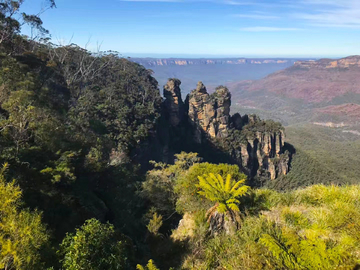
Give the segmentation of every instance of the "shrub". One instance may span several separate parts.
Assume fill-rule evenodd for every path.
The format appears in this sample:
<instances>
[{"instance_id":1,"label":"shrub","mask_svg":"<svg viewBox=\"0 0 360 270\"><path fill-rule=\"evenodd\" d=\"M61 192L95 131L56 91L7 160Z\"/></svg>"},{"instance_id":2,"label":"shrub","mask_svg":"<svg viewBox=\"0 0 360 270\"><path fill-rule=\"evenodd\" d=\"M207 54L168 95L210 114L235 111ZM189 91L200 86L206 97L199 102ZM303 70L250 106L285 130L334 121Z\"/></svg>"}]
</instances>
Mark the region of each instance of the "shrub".
<instances>
[{"instance_id":1,"label":"shrub","mask_svg":"<svg viewBox=\"0 0 360 270\"><path fill-rule=\"evenodd\" d=\"M127 269L127 259L125 243L122 239L122 236L115 232L113 225L109 224L103 224L99 221L95 219L91 219L86 221L84 225L81 228L77 229L75 234L67 234L60 247L59 253L62 258L61 260L63 269L69 270L86 269L90 270L105 269L114 270L123 269Z\"/></svg>"},{"instance_id":2,"label":"shrub","mask_svg":"<svg viewBox=\"0 0 360 270\"><path fill-rule=\"evenodd\" d=\"M233 177L234 181L239 181L247 177L239 171L239 167L237 165L221 164L201 163L197 163L191 166L187 172L179 176L175 184L174 190L178 197L178 199L176 202L176 210L180 213L190 212L209 209L213 205L210 200L205 197L198 194L200 188L197 186L199 182L198 176L211 173L225 177L229 174Z\"/></svg>"},{"instance_id":3,"label":"shrub","mask_svg":"<svg viewBox=\"0 0 360 270\"><path fill-rule=\"evenodd\" d=\"M37 269L41 268L41 263L40 250L47 244L49 237L46 228L42 223L41 214L37 211L32 212L26 209L20 210L22 204L22 192L19 187L13 183L5 183L4 173L7 167L6 163L0 173L0 269Z\"/></svg>"},{"instance_id":4,"label":"shrub","mask_svg":"<svg viewBox=\"0 0 360 270\"><path fill-rule=\"evenodd\" d=\"M152 162L154 164L155 168L147 173L146 181L142 183L142 187L141 196L148 199L158 211L170 215L173 211L174 213L175 205L178 195L173 191L182 175L186 174L186 170L201 160L197 155L197 153L187 153L183 152L176 155L175 154L176 160L174 165L168 165L168 164Z\"/></svg>"}]
</instances>

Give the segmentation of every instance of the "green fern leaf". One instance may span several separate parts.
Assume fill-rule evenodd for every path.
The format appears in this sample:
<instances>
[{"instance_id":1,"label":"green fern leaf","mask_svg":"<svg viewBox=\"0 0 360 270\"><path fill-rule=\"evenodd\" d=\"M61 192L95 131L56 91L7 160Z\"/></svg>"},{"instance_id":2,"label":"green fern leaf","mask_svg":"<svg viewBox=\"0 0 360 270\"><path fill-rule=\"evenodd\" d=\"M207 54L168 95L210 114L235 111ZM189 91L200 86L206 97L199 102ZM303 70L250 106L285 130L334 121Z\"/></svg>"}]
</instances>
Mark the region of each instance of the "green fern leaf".
<instances>
[{"instance_id":1,"label":"green fern leaf","mask_svg":"<svg viewBox=\"0 0 360 270\"><path fill-rule=\"evenodd\" d=\"M231 189L231 185L233 181L232 182L231 176L229 173L226 178L226 184L224 190L225 188L225 192L229 193Z\"/></svg>"}]
</instances>

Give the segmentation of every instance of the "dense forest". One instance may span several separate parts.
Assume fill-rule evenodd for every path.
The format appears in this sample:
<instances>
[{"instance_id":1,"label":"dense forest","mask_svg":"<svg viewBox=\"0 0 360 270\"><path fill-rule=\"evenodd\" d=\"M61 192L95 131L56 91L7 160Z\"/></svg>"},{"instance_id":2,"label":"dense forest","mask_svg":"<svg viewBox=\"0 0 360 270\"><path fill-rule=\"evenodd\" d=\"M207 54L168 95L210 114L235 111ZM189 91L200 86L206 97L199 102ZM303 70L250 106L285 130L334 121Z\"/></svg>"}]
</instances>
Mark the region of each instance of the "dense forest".
<instances>
[{"instance_id":1,"label":"dense forest","mask_svg":"<svg viewBox=\"0 0 360 270\"><path fill-rule=\"evenodd\" d=\"M20 13L22 1L1 0L0 5L0 159L2 166L0 172L0 269L61 269L65 270L116 269L329 269L353 269L360 261L360 186L315 186L284 192L274 190L279 186L293 189L309 184L308 175L305 184L295 179L302 170L294 168L294 173L259 188L240 165L224 161L211 163L195 151L178 152L171 163L151 160L152 144L162 122L163 99L160 94L157 81L151 76L151 71L110 51L93 53L74 44L60 46L53 44L39 16ZM232 133L241 142L243 133L252 135L266 129L282 129L279 124L270 121L250 123L241 131ZM23 25L31 26L34 37L23 36L20 31ZM55 8L55 1L48 1L48 8ZM315 183L329 183L318 179Z\"/></svg>"}]
</instances>

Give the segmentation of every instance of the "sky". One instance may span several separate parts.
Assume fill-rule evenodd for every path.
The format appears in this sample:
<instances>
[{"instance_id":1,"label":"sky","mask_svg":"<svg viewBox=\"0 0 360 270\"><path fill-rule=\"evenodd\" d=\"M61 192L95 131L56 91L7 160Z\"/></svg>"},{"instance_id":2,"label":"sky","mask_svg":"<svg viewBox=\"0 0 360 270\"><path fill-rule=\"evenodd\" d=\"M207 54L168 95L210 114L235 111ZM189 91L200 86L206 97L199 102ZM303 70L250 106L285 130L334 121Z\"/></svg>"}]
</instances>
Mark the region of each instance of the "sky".
<instances>
[{"instance_id":1,"label":"sky","mask_svg":"<svg viewBox=\"0 0 360 270\"><path fill-rule=\"evenodd\" d=\"M360 0L100 0L56 0L57 8L48 10L41 15L44 25L50 32L54 43L65 45L71 43L75 43L90 50L116 50L123 56L158 57L322 57L341 57L360 54ZM28 13L38 13L44 5L44 0L26 0L21 11ZM24 28L24 34L30 34L29 30Z\"/></svg>"}]
</instances>

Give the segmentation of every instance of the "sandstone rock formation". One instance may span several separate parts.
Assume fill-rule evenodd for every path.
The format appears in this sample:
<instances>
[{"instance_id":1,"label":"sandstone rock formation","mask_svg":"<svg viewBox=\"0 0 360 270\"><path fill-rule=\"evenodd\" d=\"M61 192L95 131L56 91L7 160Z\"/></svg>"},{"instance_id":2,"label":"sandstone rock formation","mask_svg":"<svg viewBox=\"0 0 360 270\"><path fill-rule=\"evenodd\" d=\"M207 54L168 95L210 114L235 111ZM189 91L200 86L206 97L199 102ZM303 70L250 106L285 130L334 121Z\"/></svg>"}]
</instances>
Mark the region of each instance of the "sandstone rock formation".
<instances>
[{"instance_id":1,"label":"sandstone rock formation","mask_svg":"<svg viewBox=\"0 0 360 270\"><path fill-rule=\"evenodd\" d=\"M181 98L180 87L180 81L175 79L170 79L164 88L164 95L165 99L164 104L169 116L169 124L175 127L184 119L187 119L189 125L186 129L191 135L181 141L190 140L199 145L214 146L224 150L240 168L251 177L266 177L270 179L274 179L281 175L288 174L289 168L290 154L285 149L285 135L282 126L278 123L271 121L263 121L255 115L246 115L242 116L237 113L232 116L230 115L231 95L228 89L223 86L218 87L214 93L209 94L202 82L198 83L197 88L188 95L184 104Z\"/></svg>"},{"instance_id":2,"label":"sandstone rock formation","mask_svg":"<svg viewBox=\"0 0 360 270\"><path fill-rule=\"evenodd\" d=\"M230 123L230 115L231 95L227 88L223 87L218 88L214 94L210 95L208 94L206 89L202 82L199 82L196 89L190 93L188 100L189 109L188 114L191 123L195 129L195 140L200 144L202 140L202 133L204 132L208 134L212 137L227 137Z\"/></svg>"},{"instance_id":3,"label":"sandstone rock formation","mask_svg":"<svg viewBox=\"0 0 360 270\"><path fill-rule=\"evenodd\" d=\"M180 123L184 116L184 104L182 100L181 95L180 84L181 84L180 80L176 79L170 79L164 87L164 89L163 94L165 98L164 105L168 114L169 118L169 120L172 126L176 126Z\"/></svg>"},{"instance_id":4,"label":"sandstone rock formation","mask_svg":"<svg viewBox=\"0 0 360 270\"><path fill-rule=\"evenodd\" d=\"M247 138L248 143L246 146L247 152L244 152L242 162L243 167L248 168L253 171L250 173L259 175L265 173L267 173L270 179L274 179L281 175L286 175L289 170L289 154L283 154L285 136L283 130L279 130L277 131L268 131L256 132L255 138Z\"/></svg>"}]
</instances>

